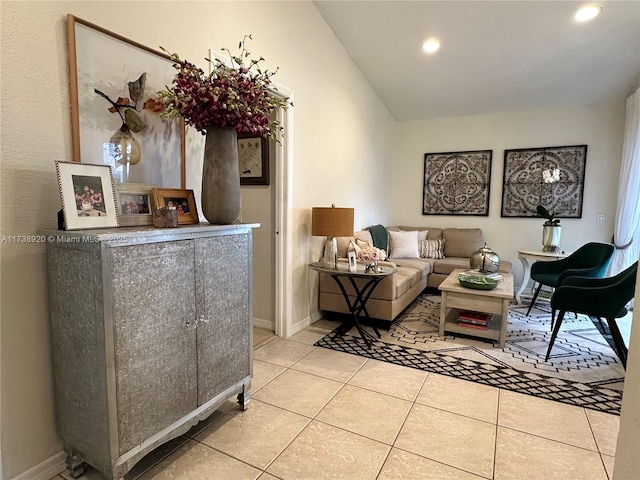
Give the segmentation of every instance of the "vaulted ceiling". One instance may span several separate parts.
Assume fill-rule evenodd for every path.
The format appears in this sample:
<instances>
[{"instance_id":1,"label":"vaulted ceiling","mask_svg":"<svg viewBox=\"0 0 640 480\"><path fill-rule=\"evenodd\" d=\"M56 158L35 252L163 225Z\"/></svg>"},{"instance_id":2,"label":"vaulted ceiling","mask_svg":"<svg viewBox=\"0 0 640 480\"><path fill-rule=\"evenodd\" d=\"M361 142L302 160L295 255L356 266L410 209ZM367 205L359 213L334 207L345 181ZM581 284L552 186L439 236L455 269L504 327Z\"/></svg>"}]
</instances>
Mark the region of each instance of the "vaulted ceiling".
<instances>
[{"instance_id":1,"label":"vaulted ceiling","mask_svg":"<svg viewBox=\"0 0 640 480\"><path fill-rule=\"evenodd\" d=\"M584 105L630 95L640 80L640 0L598 1L602 9L599 16L587 23L578 23L573 18L574 12L586 2L552 0L548 1L394 1L340 1L318 0L314 4L397 121ZM422 43L433 36L441 42L441 48L434 54L424 54Z\"/></svg>"}]
</instances>

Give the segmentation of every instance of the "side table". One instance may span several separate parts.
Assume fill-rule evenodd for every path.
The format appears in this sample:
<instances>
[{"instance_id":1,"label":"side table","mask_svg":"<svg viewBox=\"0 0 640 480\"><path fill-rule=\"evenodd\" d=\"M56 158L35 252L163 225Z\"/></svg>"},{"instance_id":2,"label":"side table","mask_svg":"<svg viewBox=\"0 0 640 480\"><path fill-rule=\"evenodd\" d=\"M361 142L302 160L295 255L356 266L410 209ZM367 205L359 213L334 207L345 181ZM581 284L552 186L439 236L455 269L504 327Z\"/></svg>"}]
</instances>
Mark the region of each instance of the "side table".
<instances>
[{"instance_id":1,"label":"side table","mask_svg":"<svg viewBox=\"0 0 640 480\"><path fill-rule=\"evenodd\" d=\"M522 263L524 272L522 282L518 290L515 295L516 302L522 305L522 294L526 288L530 280L531 265L537 261L555 261L566 257L569 255L565 253L546 252L537 250L519 249L518 252L518 257Z\"/></svg>"},{"instance_id":2,"label":"side table","mask_svg":"<svg viewBox=\"0 0 640 480\"><path fill-rule=\"evenodd\" d=\"M376 340L374 337L363 329L360 319L371 321L370 317L366 309L366 303L377 286L382 280L398 270L394 267L379 267L377 272L364 273L364 265L358 265L357 270L353 272L348 270L348 264L340 265L338 269L326 268L322 262L316 262L309 264L310 269L330 275L338 285L348 306L350 313L349 317L342 324L337 330L334 338L339 335L343 335L353 327L357 329L368 348L371 348L371 340ZM344 283L347 279L354 290L356 298L352 303L350 299ZM372 322L369 322L377 336L380 337L380 333ZM364 279L364 282L356 282L356 279Z\"/></svg>"}]
</instances>

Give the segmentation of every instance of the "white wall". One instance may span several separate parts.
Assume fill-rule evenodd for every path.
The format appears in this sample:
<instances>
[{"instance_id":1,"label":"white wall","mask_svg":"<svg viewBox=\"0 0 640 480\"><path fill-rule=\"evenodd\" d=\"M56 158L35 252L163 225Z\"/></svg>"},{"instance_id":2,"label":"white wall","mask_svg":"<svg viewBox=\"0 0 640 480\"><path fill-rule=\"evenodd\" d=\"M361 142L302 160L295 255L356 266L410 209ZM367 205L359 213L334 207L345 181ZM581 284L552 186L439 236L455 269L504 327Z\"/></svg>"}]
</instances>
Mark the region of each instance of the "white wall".
<instances>
[{"instance_id":1,"label":"white wall","mask_svg":"<svg viewBox=\"0 0 640 480\"><path fill-rule=\"evenodd\" d=\"M70 99L65 25L67 12L153 48L163 47L197 63L208 54L209 49L234 48L246 33L254 35L248 46L252 54L265 56L269 68L281 67L275 79L295 92L293 144L293 321L303 322L317 312L314 296L315 277L309 275L306 264L320 253L321 239L310 238L310 209L314 206L353 206L356 210L356 225L365 225L388 219L386 176L394 121L352 62L311 2L111 2L1 1L2 82L0 148L1 157L0 227L2 235L30 235L43 228L55 228L55 214L60 205L53 160L71 160ZM2 244L1 257L1 431L2 478L11 479L57 454L61 448L55 424L46 280L45 246L41 244ZM197 173L193 166L201 154L200 139L189 134L187 168L190 173L187 188L197 188Z\"/></svg>"},{"instance_id":2,"label":"white wall","mask_svg":"<svg viewBox=\"0 0 640 480\"><path fill-rule=\"evenodd\" d=\"M504 155L505 149L588 144L587 154L582 219L561 219L562 230L561 247L570 252L588 241L610 242L614 227L619 172L622 152L625 116L625 98L616 101L574 108L505 113L398 123L392 173L393 199L391 220L393 224L456 227L481 227L490 247L496 251L502 259L513 262L516 286L522 281L522 267L517 258L517 248L541 249L542 218L501 218L501 207ZM489 217L461 216L422 216L422 200L424 153L447 152L493 149L490 191ZM606 224L596 225L597 213L606 213Z\"/></svg>"}]
</instances>

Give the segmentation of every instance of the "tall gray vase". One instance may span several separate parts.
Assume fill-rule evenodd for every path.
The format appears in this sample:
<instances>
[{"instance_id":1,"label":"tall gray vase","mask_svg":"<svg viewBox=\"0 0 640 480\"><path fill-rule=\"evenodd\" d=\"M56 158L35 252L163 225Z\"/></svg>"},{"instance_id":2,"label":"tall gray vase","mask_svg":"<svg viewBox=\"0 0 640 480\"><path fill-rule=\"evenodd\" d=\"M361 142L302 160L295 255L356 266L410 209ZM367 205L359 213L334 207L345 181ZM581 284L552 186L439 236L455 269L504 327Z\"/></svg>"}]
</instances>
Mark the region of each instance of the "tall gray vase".
<instances>
[{"instance_id":1,"label":"tall gray vase","mask_svg":"<svg viewBox=\"0 0 640 480\"><path fill-rule=\"evenodd\" d=\"M237 143L237 134L235 128L211 126L207 128L202 177L202 186L201 199L203 214L209 223L219 225L231 224L237 219L240 208L240 189L239 166Z\"/></svg>"}]
</instances>

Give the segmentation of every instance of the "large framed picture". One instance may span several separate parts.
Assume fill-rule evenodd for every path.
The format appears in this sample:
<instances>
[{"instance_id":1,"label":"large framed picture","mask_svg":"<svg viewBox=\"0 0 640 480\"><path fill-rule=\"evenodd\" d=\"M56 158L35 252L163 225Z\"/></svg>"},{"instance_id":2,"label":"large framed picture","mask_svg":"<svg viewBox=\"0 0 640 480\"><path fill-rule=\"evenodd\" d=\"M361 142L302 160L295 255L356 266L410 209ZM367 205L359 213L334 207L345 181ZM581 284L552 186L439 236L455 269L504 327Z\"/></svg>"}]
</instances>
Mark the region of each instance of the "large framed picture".
<instances>
[{"instance_id":1,"label":"large framed picture","mask_svg":"<svg viewBox=\"0 0 640 480\"><path fill-rule=\"evenodd\" d=\"M56 162L56 169L61 198L65 229L70 230L118 227L119 222L116 205L111 167L106 165L84 164L69 162Z\"/></svg>"},{"instance_id":2,"label":"large framed picture","mask_svg":"<svg viewBox=\"0 0 640 480\"><path fill-rule=\"evenodd\" d=\"M152 190L154 205L159 208L176 208L178 215L178 224L198 224L199 222L193 190L154 188Z\"/></svg>"},{"instance_id":3,"label":"large framed picture","mask_svg":"<svg viewBox=\"0 0 640 480\"><path fill-rule=\"evenodd\" d=\"M238 147L240 182L241 185L270 185L269 170L269 143L268 138L262 137L238 136Z\"/></svg>"},{"instance_id":4,"label":"large framed picture","mask_svg":"<svg viewBox=\"0 0 640 480\"><path fill-rule=\"evenodd\" d=\"M423 200L423 215L464 215L489 216L489 202L492 150L447 152L439 153L424 153Z\"/></svg>"},{"instance_id":5,"label":"large framed picture","mask_svg":"<svg viewBox=\"0 0 640 480\"><path fill-rule=\"evenodd\" d=\"M152 187L140 184L126 183L128 184L120 184L115 186L116 201L120 226L152 225L152 218L153 204Z\"/></svg>"},{"instance_id":6,"label":"large framed picture","mask_svg":"<svg viewBox=\"0 0 640 480\"><path fill-rule=\"evenodd\" d=\"M504 168L501 217L539 217L537 206L542 205L557 218L582 218L582 213L584 182L587 150L587 145L515 149L507 149L504 153Z\"/></svg>"},{"instance_id":7,"label":"large framed picture","mask_svg":"<svg viewBox=\"0 0 640 480\"><path fill-rule=\"evenodd\" d=\"M159 52L72 15L67 15L67 24L70 76L73 152L73 161L111 166L115 183L136 183L171 188L183 188L185 184L185 132L183 119L164 120L159 117L164 105L157 100L157 92L171 84L175 71L169 56Z\"/></svg>"}]
</instances>

